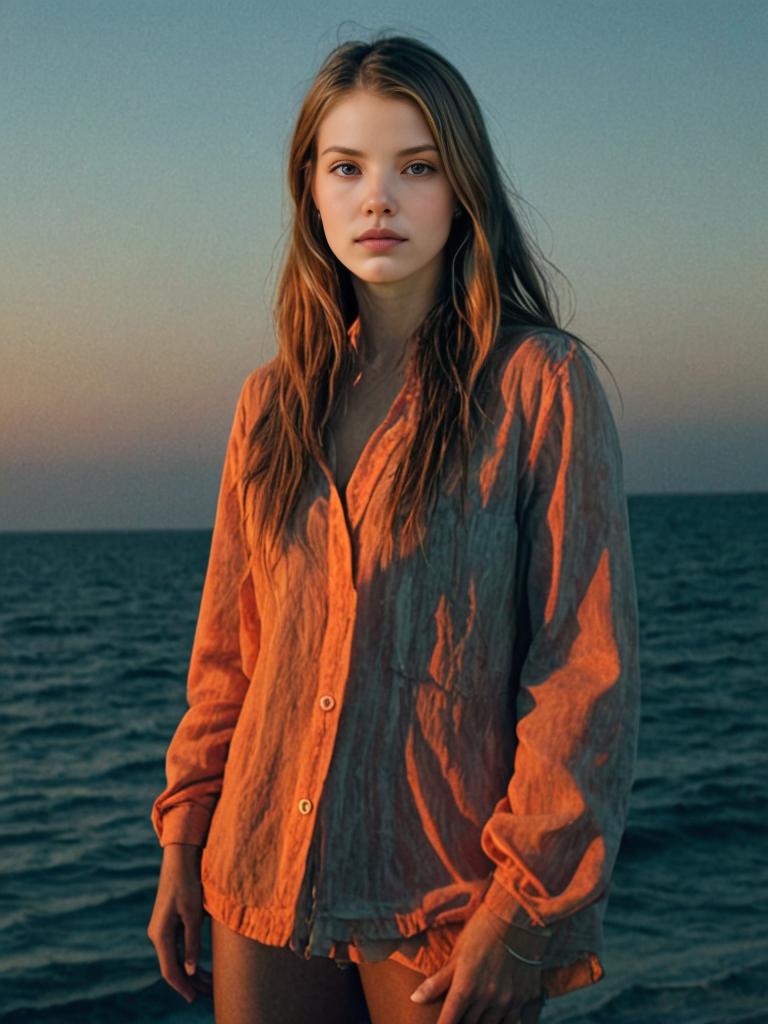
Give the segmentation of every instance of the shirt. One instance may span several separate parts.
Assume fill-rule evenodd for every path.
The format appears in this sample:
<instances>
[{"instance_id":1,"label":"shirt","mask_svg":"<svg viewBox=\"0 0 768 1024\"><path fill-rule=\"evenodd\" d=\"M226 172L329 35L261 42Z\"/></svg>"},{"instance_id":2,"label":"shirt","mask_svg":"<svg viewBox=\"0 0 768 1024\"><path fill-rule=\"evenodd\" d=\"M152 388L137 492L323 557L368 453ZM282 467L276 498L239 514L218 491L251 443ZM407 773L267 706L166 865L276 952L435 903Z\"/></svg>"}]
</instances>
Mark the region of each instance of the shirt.
<instances>
[{"instance_id":1,"label":"shirt","mask_svg":"<svg viewBox=\"0 0 768 1024\"><path fill-rule=\"evenodd\" d=\"M392 949L420 946L420 967L431 974L445 963L463 924L482 903L508 923L549 936L542 976L552 997L603 977L603 920L634 779L640 708L637 601L620 444L607 398L586 349L559 329L538 329L500 342L501 360L486 427L472 451L465 519L456 485L442 481L423 544L414 555L383 560L376 540L390 480L418 418L423 388L411 357L400 392L363 450L347 485L345 508L328 462L312 460L295 514L295 525L272 566L257 556L248 528L242 474L250 429L270 393L276 359L253 370L242 385L226 450L209 556L187 678L187 707L167 748L165 788L152 803L151 820L161 846L176 842L200 844L203 905L210 915L243 935L309 955L384 956Z\"/></svg>"}]
</instances>

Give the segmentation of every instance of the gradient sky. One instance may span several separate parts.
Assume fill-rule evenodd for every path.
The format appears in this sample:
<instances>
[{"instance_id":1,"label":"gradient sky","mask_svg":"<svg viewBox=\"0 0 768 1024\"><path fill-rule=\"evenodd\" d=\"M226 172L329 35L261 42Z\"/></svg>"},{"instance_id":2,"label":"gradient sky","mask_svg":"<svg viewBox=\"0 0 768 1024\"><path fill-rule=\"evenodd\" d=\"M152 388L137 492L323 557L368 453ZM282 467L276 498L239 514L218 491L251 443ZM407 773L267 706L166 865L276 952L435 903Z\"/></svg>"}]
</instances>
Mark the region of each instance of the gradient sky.
<instances>
[{"instance_id":1,"label":"gradient sky","mask_svg":"<svg viewBox=\"0 0 768 1024\"><path fill-rule=\"evenodd\" d=\"M768 5L761 0L486 1L482 4L293 1L288 4L179 0L0 0L0 530L211 527L226 437L240 384L248 373L275 353L270 306L290 216L284 174L286 149L301 99L321 61L337 43L383 29L416 36L454 61L477 95L499 156L528 206L523 209L543 250L572 283L558 283L564 321L602 354L619 383L624 409L611 379L598 364L622 438L627 493L765 490L768 482L768 360L766 72Z\"/></svg>"}]
</instances>

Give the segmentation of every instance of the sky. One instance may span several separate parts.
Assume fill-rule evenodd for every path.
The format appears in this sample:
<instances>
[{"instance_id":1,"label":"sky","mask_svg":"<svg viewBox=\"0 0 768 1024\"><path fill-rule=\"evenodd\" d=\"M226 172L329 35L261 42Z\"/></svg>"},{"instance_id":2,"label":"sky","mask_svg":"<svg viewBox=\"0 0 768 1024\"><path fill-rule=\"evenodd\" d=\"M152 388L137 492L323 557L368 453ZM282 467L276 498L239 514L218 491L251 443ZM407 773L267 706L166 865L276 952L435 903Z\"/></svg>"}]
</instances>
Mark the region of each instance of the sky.
<instances>
[{"instance_id":1,"label":"sky","mask_svg":"<svg viewBox=\"0 0 768 1024\"><path fill-rule=\"evenodd\" d=\"M544 253L557 267L562 322L600 352L619 385L597 364L620 432L627 494L764 491L768 482L768 287L768 191L765 187L768 7L764 2L693 0L487 0L482 4L294 1L288 4L191 0L0 0L0 530L211 528L228 427L242 380L276 353L271 307L291 218L285 173L291 131L304 93L327 53L341 42L385 30L415 36L452 60L476 94L500 160L524 202L521 213Z\"/></svg>"}]
</instances>

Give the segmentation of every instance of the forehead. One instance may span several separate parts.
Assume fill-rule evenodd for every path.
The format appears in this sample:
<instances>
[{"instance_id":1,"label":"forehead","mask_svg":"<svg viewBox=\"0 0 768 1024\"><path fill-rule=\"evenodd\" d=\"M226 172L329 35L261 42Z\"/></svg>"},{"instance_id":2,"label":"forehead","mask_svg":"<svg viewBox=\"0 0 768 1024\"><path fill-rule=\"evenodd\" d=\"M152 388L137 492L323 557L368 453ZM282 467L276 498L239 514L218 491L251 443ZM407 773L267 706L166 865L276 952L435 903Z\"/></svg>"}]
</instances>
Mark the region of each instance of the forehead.
<instances>
[{"instance_id":1,"label":"forehead","mask_svg":"<svg viewBox=\"0 0 768 1024\"><path fill-rule=\"evenodd\" d=\"M326 147L337 145L356 148L366 154L395 152L404 147L425 143L435 143L422 112L412 100L378 96L368 92L356 91L341 98L328 110L319 125L317 135L317 151L320 155Z\"/></svg>"}]
</instances>

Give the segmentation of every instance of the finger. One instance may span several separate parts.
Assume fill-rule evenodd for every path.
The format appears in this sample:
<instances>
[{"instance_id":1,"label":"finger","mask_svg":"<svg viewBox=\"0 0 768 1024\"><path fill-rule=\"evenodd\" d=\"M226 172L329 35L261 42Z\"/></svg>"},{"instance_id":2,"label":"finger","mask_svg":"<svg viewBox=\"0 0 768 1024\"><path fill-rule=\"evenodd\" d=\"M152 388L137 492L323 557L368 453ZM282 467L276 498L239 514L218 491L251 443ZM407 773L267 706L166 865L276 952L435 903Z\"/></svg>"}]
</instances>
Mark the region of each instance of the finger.
<instances>
[{"instance_id":1,"label":"finger","mask_svg":"<svg viewBox=\"0 0 768 1024\"><path fill-rule=\"evenodd\" d=\"M190 980L184 974L178 961L175 931L167 929L160 934L155 946L162 976L167 983L181 994L189 1002L193 1001L195 994L194 988Z\"/></svg>"},{"instance_id":2,"label":"finger","mask_svg":"<svg viewBox=\"0 0 768 1024\"><path fill-rule=\"evenodd\" d=\"M538 1002L527 1001L521 1005L516 1003L508 1008L500 1019L498 1024L531 1024L538 1021ZM532 1006L536 1009L536 1016L530 1016Z\"/></svg>"},{"instance_id":3,"label":"finger","mask_svg":"<svg viewBox=\"0 0 768 1024\"><path fill-rule=\"evenodd\" d=\"M461 1024L502 1024L504 1011L497 1005L492 1004L485 1006L481 1003L475 1003L466 1010L461 1018Z\"/></svg>"},{"instance_id":4,"label":"finger","mask_svg":"<svg viewBox=\"0 0 768 1024\"><path fill-rule=\"evenodd\" d=\"M200 976L200 967L196 973L196 974L189 979L195 990L202 995L207 997L212 996L212 980L209 975L208 979Z\"/></svg>"},{"instance_id":5,"label":"finger","mask_svg":"<svg viewBox=\"0 0 768 1024\"><path fill-rule=\"evenodd\" d=\"M411 994L411 1001L418 1003L429 1003L442 995L450 986L453 973L453 963L448 963L434 974L424 979Z\"/></svg>"},{"instance_id":6,"label":"finger","mask_svg":"<svg viewBox=\"0 0 768 1024\"><path fill-rule=\"evenodd\" d=\"M452 985L441 1008L440 1014L435 1024L463 1024L465 1013L471 1002L469 995Z\"/></svg>"},{"instance_id":7,"label":"finger","mask_svg":"<svg viewBox=\"0 0 768 1024\"><path fill-rule=\"evenodd\" d=\"M187 908L181 911L184 937L184 970L189 975L194 975L199 961L200 953L200 943L201 913L194 909Z\"/></svg>"}]
</instances>

